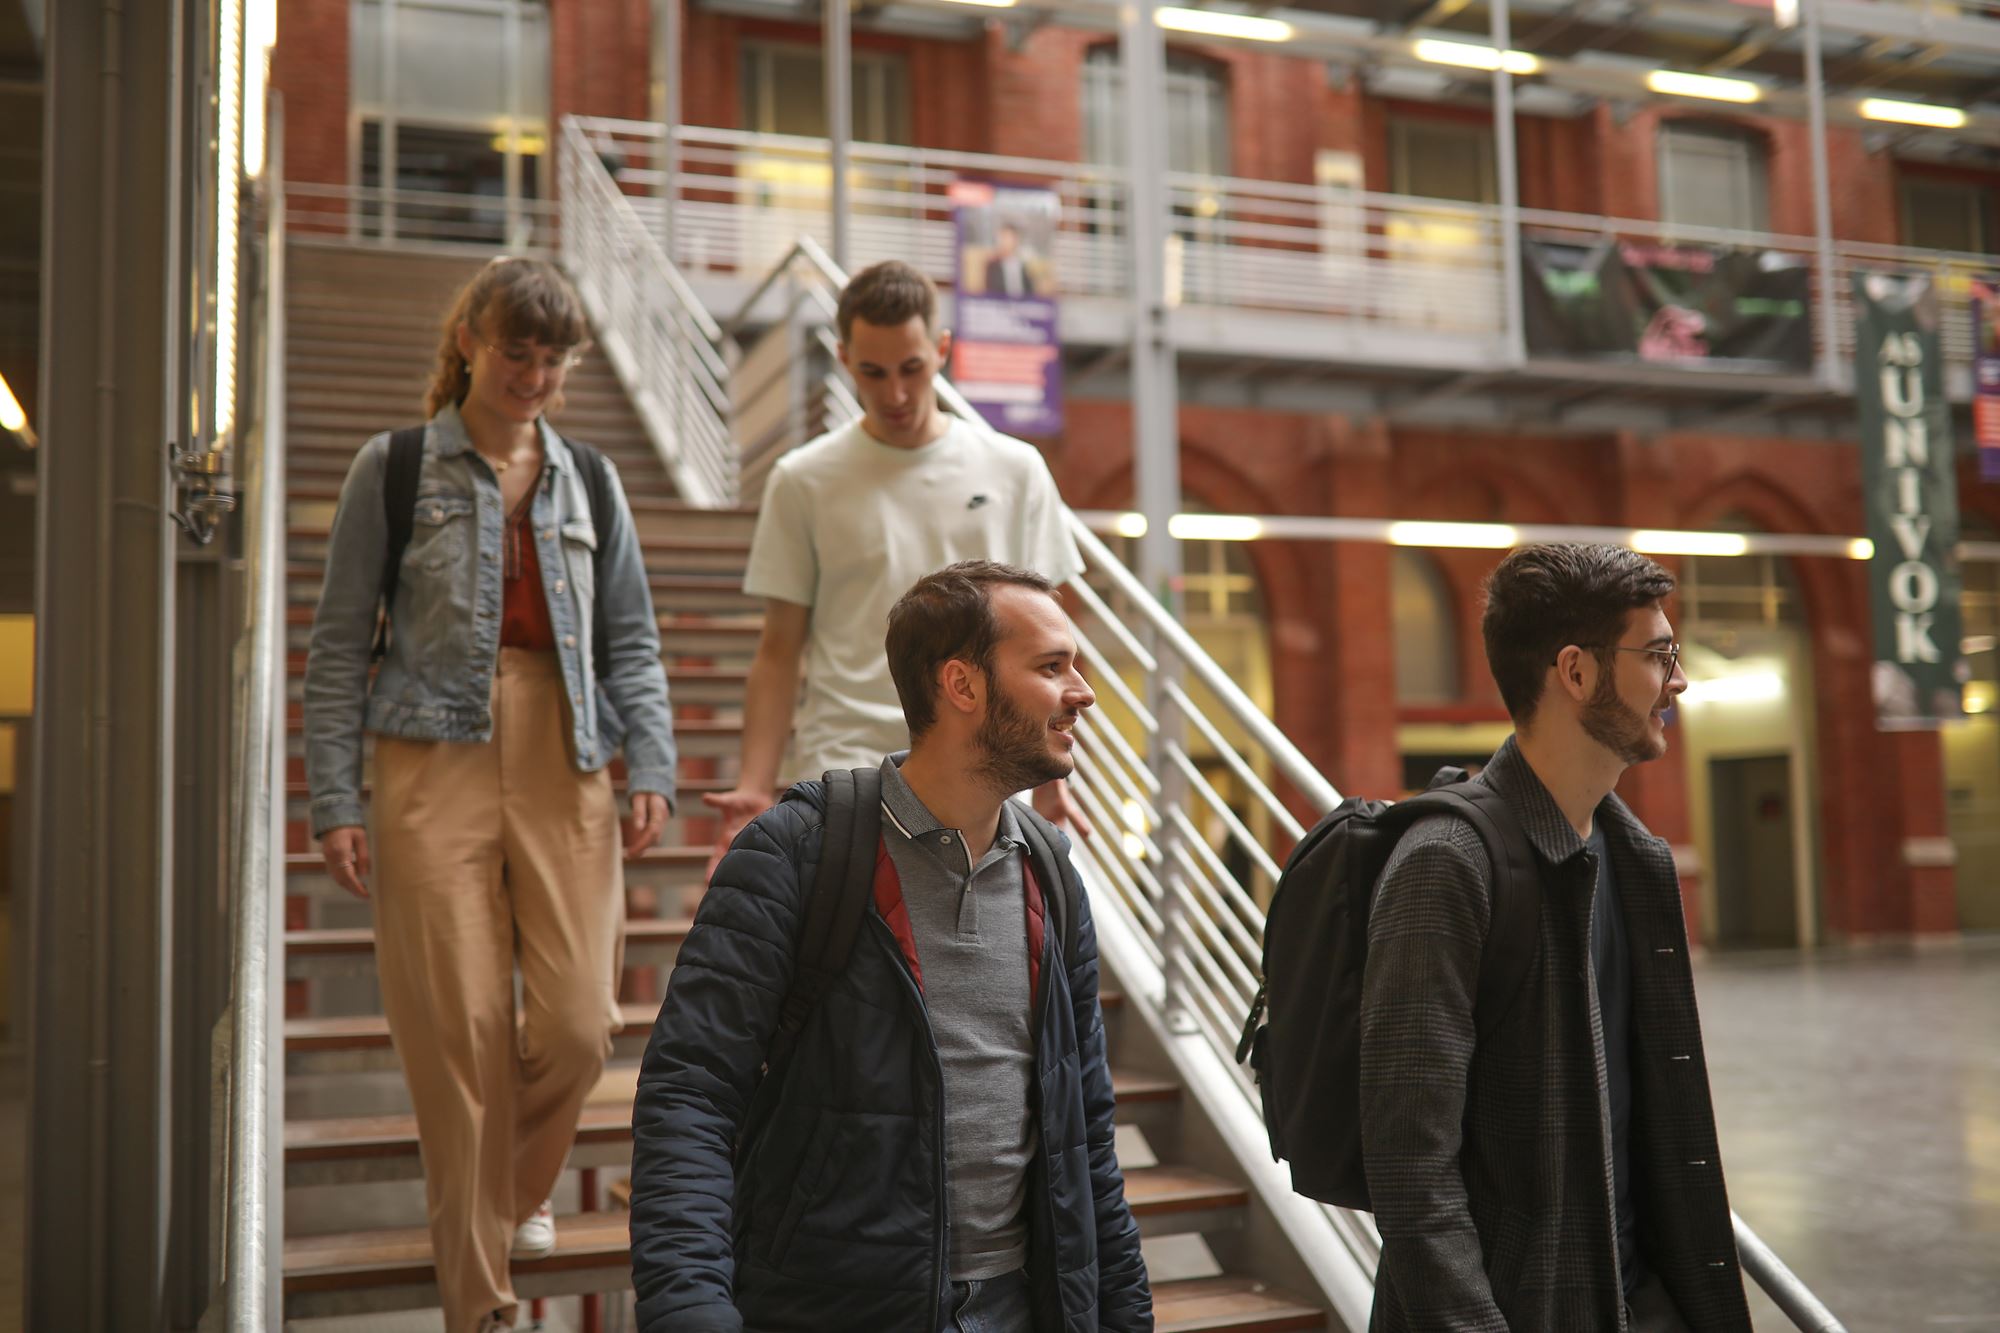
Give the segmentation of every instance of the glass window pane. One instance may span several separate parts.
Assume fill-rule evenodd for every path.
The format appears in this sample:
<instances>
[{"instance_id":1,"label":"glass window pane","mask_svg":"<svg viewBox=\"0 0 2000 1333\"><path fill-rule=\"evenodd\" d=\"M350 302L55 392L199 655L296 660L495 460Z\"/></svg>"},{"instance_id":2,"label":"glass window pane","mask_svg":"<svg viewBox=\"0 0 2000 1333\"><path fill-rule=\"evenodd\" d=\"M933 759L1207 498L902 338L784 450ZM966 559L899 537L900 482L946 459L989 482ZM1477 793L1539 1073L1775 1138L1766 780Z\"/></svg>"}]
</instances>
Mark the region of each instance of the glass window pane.
<instances>
[{"instance_id":1,"label":"glass window pane","mask_svg":"<svg viewBox=\"0 0 2000 1333\"><path fill-rule=\"evenodd\" d=\"M382 14L380 0L356 0L350 11L351 75L353 102L357 109L370 109L381 106L384 98L383 67Z\"/></svg>"},{"instance_id":2,"label":"glass window pane","mask_svg":"<svg viewBox=\"0 0 2000 1333\"><path fill-rule=\"evenodd\" d=\"M1179 52L1168 52L1166 80L1168 167L1172 172L1207 175L1229 175L1231 162L1228 87L1225 71L1203 59ZM1101 44L1087 54L1081 90L1086 156L1090 161L1113 165L1124 162L1123 79L1117 46Z\"/></svg>"},{"instance_id":3,"label":"glass window pane","mask_svg":"<svg viewBox=\"0 0 2000 1333\"><path fill-rule=\"evenodd\" d=\"M1990 247L1986 222L1987 191L1981 187L1955 182L1908 180L1902 186L1905 245L1957 252L1986 253Z\"/></svg>"},{"instance_id":4,"label":"glass window pane","mask_svg":"<svg viewBox=\"0 0 2000 1333\"><path fill-rule=\"evenodd\" d=\"M816 48L751 44L744 48L740 96L743 124L754 132L822 138L827 134L823 54ZM852 69L852 130L858 142L905 144L910 142L907 74L903 59L889 54L856 52Z\"/></svg>"},{"instance_id":5,"label":"glass window pane","mask_svg":"<svg viewBox=\"0 0 2000 1333\"><path fill-rule=\"evenodd\" d=\"M498 10L484 12L399 0L395 8L396 103L400 112L458 117L499 117L507 112L506 16Z\"/></svg>"},{"instance_id":6,"label":"glass window pane","mask_svg":"<svg viewBox=\"0 0 2000 1333\"><path fill-rule=\"evenodd\" d=\"M546 124L549 120L551 83L549 21L546 8L539 4L523 4L520 11L520 48L521 60L519 80L520 98L514 114L526 121Z\"/></svg>"},{"instance_id":7,"label":"glass window pane","mask_svg":"<svg viewBox=\"0 0 2000 1333\"><path fill-rule=\"evenodd\" d=\"M1472 203L1491 203L1496 197L1491 137L1483 128L1414 120L1393 121L1392 143L1392 191L1399 194Z\"/></svg>"},{"instance_id":8,"label":"glass window pane","mask_svg":"<svg viewBox=\"0 0 2000 1333\"><path fill-rule=\"evenodd\" d=\"M1670 123L1661 127L1659 142L1660 211L1663 221L1675 224L1762 232L1768 228L1766 163L1762 141L1752 133L1729 126Z\"/></svg>"},{"instance_id":9,"label":"glass window pane","mask_svg":"<svg viewBox=\"0 0 2000 1333\"><path fill-rule=\"evenodd\" d=\"M1392 603L1396 697L1400 704L1430 704L1454 702L1460 697L1458 641L1449 592L1442 574L1430 556L1416 550L1400 549L1392 553Z\"/></svg>"}]
</instances>

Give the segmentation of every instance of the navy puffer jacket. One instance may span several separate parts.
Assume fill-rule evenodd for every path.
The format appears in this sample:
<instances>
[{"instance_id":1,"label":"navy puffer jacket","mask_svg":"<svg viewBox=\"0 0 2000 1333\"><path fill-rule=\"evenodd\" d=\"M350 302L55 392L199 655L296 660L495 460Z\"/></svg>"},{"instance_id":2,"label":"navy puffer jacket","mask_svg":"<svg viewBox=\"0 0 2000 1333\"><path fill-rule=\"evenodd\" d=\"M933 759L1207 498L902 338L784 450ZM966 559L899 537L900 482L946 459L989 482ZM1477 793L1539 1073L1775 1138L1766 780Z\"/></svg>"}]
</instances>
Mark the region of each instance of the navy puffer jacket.
<instances>
[{"instance_id":1,"label":"navy puffer jacket","mask_svg":"<svg viewBox=\"0 0 2000 1333\"><path fill-rule=\"evenodd\" d=\"M735 1154L792 976L805 905L820 857L825 803L821 783L802 783L742 832L718 868L683 946L644 1059L634 1113L631 1249L640 1333L835 1333L933 1333L948 1284L944 1134L939 1059L919 988L891 927L872 904L845 974L834 981L800 1035L781 1088L758 1108L766 1123L741 1163ZM1146 1274L1114 1151L1113 1100L1099 1001L1097 947L1088 907L1060 842L1078 913L1073 966L1064 967L1061 931L1044 930L1036 1003L1035 1106L1040 1141L1029 1171L1029 1266L1040 1333L1141 1332L1154 1326Z\"/></svg>"}]
</instances>

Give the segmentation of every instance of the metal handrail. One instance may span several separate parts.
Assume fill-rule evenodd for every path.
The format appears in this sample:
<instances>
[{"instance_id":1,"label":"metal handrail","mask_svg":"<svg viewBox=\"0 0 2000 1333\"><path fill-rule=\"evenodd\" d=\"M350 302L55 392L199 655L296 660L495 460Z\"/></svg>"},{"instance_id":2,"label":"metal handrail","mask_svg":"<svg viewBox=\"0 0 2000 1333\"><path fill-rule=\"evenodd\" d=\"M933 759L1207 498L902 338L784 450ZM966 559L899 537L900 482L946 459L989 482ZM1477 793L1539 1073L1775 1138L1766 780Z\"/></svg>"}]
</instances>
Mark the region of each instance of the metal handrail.
<instances>
[{"instance_id":1,"label":"metal handrail","mask_svg":"<svg viewBox=\"0 0 2000 1333\"><path fill-rule=\"evenodd\" d=\"M729 430L730 397L726 383L739 350L705 308L613 177L577 117L564 118L560 168L565 208L562 257L597 327L603 345L681 495L699 504L721 506L736 502L738 473Z\"/></svg>"},{"instance_id":2,"label":"metal handrail","mask_svg":"<svg viewBox=\"0 0 2000 1333\"><path fill-rule=\"evenodd\" d=\"M226 1326L230 1333L265 1333L281 1320L278 1250L269 1242L282 1229L272 1221L280 1202L271 1145L282 1114L270 1020L278 962L272 905L283 884L284 701L285 519L285 193L282 178L282 116L274 104L269 137L270 166L266 174L266 253L262 303L264 323L262 394L257 450L242 452L246 624L240 637L231 817L231 972L226 1080L227 1132L222 1272Z\"/></svg>"}]
</instances>

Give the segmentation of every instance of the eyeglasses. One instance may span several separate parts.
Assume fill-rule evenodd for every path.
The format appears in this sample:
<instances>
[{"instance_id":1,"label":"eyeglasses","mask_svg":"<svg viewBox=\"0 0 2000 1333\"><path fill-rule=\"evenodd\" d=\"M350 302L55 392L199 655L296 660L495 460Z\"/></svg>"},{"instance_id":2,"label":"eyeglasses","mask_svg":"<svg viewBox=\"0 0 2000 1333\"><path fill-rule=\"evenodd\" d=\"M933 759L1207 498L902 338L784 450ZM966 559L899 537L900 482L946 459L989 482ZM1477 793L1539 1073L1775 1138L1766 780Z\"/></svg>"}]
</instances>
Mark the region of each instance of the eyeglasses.
<instances>
[{"instance_id":1,"label":"eyeglasses","mask_svg":"<svg viewBox=\"0 0 2000 1333\"><path fill-rule=\"evenodd\" d=\"M518 371L526 371L536 366L538 361L541 369L552 375L566 373L580 363L583 354L574 350L548 353L539 357L532 348L519 345L503 348L482 340L481 345Z\"/></svg>"},{"instance_id":2,"label":"eyeglasses","mask_svg":"<svg viewBox=\"0 0 2000 1333\"><path fill-rule=\"evenodd\" d=\"M1676 642L1664 649L1649 647L1627 647L1612 645L1612 651L1619 652L1644 653L1664 660L1664 669L1661 676L1663 682L1671 679L1680 659L1681 645Z\"/></svg>"}]
</instances>

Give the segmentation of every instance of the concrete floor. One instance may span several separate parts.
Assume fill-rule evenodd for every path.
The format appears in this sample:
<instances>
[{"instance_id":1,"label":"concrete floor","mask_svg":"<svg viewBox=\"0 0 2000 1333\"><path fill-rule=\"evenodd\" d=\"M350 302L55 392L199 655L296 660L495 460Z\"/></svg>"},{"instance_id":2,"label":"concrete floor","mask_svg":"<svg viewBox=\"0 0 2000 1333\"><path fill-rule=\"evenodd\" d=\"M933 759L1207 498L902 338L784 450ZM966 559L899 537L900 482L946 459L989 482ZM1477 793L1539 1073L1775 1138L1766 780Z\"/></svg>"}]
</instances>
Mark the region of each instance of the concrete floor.
<instances>
[{"instance_id":1,"label":"concrete floor","mask_svg":"<svg viewBox=\"0 0 2000 1333\"><path fill-rule=\"evenodd\" d=\"M1697 967L1697 984L1728 1187L1737 1213L1804 1279L1852 1333L2000 1332L2000 939L1988 938L1916 950L1717 956ZM1760 1329L1787 1329L1789 1322L1754 1289L1751 1310Z\"/></svg>"}]
</instances>

